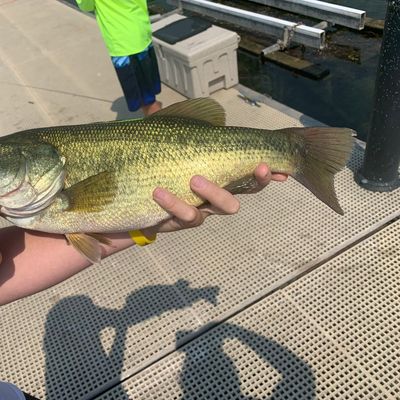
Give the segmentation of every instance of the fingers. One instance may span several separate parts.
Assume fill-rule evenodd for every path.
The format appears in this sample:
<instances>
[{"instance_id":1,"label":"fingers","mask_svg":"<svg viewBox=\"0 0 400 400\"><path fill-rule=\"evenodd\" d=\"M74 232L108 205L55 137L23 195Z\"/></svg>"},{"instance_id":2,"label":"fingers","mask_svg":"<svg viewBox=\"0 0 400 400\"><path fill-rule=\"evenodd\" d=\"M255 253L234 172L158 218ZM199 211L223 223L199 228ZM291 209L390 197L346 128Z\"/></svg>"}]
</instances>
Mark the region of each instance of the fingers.
<instances>
[{"instance_id":1,"label":"fingers","mask_svg":"<svg viewBox=\"0 0 400 400\"><path fill-rule=\"evenodd\" d=\"M168 191L164 189L160 188L156 188L153 193L153 199L166 211L184 224L195 226L202 222L203 218L200 212L196 207L189 205Z\"/></svg>"},{"instance_id":2,"label":"fingers","mask_svg":"<svg viewBox=\"0 0 400 400\"><path fill-rule=\"evenodd\" d=\"M194 176L190 182L191 189L212 206L208 208L208 213L234 214L238 212L240 206L239 202L234 196L224 189L209 181L205 178L200 176ZM153 195L154 200L166 211L181 221L192 224L201 223L204 217L202 214L196 207L189 205L165 189L159 188L154 190Z\"/></svg>"},{"instance_id":3,"label":"fingers","mask_svg":"<svg viewBox=\"0 0 400 400\"><path fill-rule=\"evenodd\" d=\"M272 175L272 179L273 181L282 182L286 181L288 179L288 175L279 173L273 173Z\"/></svg>"},{"instance_id":4,"label":"fingers","mask_svg":"<svg viewBox=\"0 0 400 400\"><path fill-rule=\"evenodd\" d=\"M254 174L255 177L257 182L260 187L259 189L263 188L269 184L272 178L272 175L270 170L268 166L264 163L260 163L256 168Z\"/></svg>"},{"instance_id":5,"label":"fingers","mask_svg":"<svg viewBox=\"0 0 400 400\"><path fill-rule=\"evenodd\" d=\"M172 218L163 221L156 226L158 232L170 232L185 228L195 227L203 223L204 219L211 214L234 214L238 212L240 207L239 201L230 193L212 182L201 176L193 176L190 182L191 190L204 200L207 204L203 206L199 209L186 203L165 189L159 188L155 189L153 193L153 199L166 211L170 214ZM254 176L256 183L253 189L248 191L252 193L259 191L269 184L271 180L283 182L287 179L287 175L271 173L269 167L264 163L260 163L255 170Z\"/></svg>"},{"instance_id":6,"label":"fingers","mask_svg":"<svg viewBox=\"0 0 400 400\"><path fill-rule=\"evenodd\" d=\"M271 180L275 181L280 182L286 181L288 177L286 174L278 173L271 173L271 171L268 166L264 163L260 163L256 168L254 174L259 186L264 187L269 184Z\"/></svg>"},{"instance_id":7,"label":"fingers","mask_svg":"<svg viewBox=\"0 0 400 400\"><path fill-rule=\"evenodd\" d=\"M204 178L199 176L194 176L190 183L191 189L207 202L210 203L205 207L199 209L186 203L165 189L160 188L156 188L153 193L153 199L165 210L172 216L172 218L162 221L154 227L157 232L171 232L187 228L195 227L201 225L206 217L211 214L235 214L239 209L239 203L237 199L227 191L221 188Z\"/></svg>"},{"instance_id":8,"label":"fingers","mask_svg":"<svg viewBox=\"0 0 400 400\"><path fill-rule=\"evenodd\" d=\"M234 214L238 212L240 207L239 201L230 193L226 190L221 188L220 187L201 176L193 176L190 182L190 186L192 190L212 206L207 208L210 212L215 213L215 212L223 214Z\"/></svg>"}]
</instances>

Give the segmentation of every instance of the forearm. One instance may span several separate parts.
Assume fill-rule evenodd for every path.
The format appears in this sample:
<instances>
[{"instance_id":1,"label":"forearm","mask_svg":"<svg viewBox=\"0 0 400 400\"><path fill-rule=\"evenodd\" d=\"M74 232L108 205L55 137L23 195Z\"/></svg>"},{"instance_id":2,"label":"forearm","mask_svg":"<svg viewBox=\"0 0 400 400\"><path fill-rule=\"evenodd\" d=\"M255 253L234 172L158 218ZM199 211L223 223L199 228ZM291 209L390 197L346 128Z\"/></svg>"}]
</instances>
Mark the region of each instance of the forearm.
<instances>
[{"instance_id":1,"label":"forearm","mask_svg":"<svg viewBox=\"0 0 400 400\"><path fill-rule=\"evenodd\" d=\"M60 283L91 265L89 261L71 246L63 235L54 235L28 231L15 227L11 227L0 230L0 249L3 259L0 265L0 306L38 292ZM112 246L103 246L103 257L104 257L133 245L132 241L127 233L106 235L112 242Z\"/></svg>"}]
</instances>

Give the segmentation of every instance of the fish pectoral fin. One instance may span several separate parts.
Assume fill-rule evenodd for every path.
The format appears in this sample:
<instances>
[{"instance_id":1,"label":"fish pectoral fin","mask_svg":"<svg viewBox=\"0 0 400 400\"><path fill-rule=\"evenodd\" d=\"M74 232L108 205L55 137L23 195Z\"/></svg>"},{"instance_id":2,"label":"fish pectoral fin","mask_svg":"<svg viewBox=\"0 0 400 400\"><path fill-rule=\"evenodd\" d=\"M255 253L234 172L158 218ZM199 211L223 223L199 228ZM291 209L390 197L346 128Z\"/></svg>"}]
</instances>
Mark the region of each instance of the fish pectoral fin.
<instances>
[{"instance_id":1,"label":"fish pectoral fin","mask_svg":"<svg viewBox=\"0 0 400 400\"><path fill-rule=\"evenodd\" d=\"M106 171L90 177L71 186L63 192L68 198L69 205L66 211L81 212L99 212L103 210L105 206L113 202L117 192L118 187L115 174L116 173Z\"/></svg>"},{"instance_id":2,"label":"fish pectoral fin","mask_svg":"<svg viewBox=\"0 0 400 400\"><path fill-rule=\"evenodd\" d=\"M216 101L211 98L198 98L196 99L191 99L176 103L164 108L148 117L146 118L169 117L175 117L192 119L216 126L225 126L226 117L224 108Z\"/></svg>"},{"instance_id":3,"label":"fish pectoral fin","mask_svg":"<svg viewBox=\"0 0 400 400\"><path fill-rule=\"evenodd\" d=\"M100 234L90 233L70 233L65 235L68 241L75 249L92 263L101 263L101 245L99 244L111 245L111 241Z\"/></svg>"}]
</instances>

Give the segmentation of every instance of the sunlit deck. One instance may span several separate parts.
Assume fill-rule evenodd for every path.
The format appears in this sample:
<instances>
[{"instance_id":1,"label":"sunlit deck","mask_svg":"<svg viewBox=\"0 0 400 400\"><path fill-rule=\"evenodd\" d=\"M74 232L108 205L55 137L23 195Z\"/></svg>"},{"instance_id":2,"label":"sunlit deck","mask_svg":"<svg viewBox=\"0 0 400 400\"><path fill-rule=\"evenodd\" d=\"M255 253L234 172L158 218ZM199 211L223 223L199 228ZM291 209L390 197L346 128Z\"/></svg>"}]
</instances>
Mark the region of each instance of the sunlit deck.
<instances>
[{"instance_id":1,"label":"sunlit deck","mask_svg":"<svg viewBox=\"0 0 400 400\"><path fill-rule=\"evenodd\" d=\"M336 215L293 180L283 184L274 183L257 195L241 196L240 214L230 217L214 216L198 229L160 235L156 243L144 248L134 247L108 258L99 266L92 267L56 287L0 308L0 379L11 382L40 399L400 399L400 190L390 193L373 193L363 190L354 182L353 173L362 163L363 149L357 144L347 168L338 175L335 186L346 215ZM40 6L33 0L0 0L0 136L27 128L133 117L126 108L119 85L94 19L58 1L43 0ZM211 95L225 107L229 125L244 125L271 129L316 124L312 119L238 85ZM182 96L164 86L160 100L166 105L182 100ZM237 96L241 92L257 99L261 107L252 106Z\"/></svg>"}]
</instances>

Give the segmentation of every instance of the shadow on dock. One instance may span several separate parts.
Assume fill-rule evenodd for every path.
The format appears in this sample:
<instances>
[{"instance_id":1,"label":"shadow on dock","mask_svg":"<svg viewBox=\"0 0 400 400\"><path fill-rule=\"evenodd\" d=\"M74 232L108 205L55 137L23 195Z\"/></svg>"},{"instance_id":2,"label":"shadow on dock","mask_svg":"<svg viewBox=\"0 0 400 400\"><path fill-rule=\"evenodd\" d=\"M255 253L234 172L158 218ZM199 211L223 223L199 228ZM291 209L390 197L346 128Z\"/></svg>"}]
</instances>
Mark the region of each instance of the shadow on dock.
<instances>
[{"instance_id":1,"label":"shadow on dock","mask_svg":"<svg viewBox=\"0 0 400 400\"><path fill-rule=\"evenodd\" d=\"M153 285L138 290L129 295L122 309L111 309L97 306L88 296L82 295L67 297L58 302L48 313L44 341L44 347L46 358L46 399L59 399L75 398L88 394L95 397L113 386L112 396L121 400L129 400L129 395L119 383L123 370L126 354L125 341L129 328L169 311L183 309L200 300L205 300L216 306L219 287L190 288L188 281L180 280L171 285ZM200 328L200 332L183 330L176 333L176 345L179 351L186 355L181 369L179 381L184 399L192 399L206 394L209 399L226 399L230 398L251 400L256 398L243 390L240 375L235 363L224 350L224 343L228 340L237 340L266 363L265 370L273 368L278 376L274 382L269 382L271 377L267 375L264 382L260 382L261 387L271 386L269 399L315 399L315 378L311 367L303 360L278 342L231 323L224 323L213 329L211 325ZM109 334L106 340L110 345L108 351L103 347L105 329L112 329L113 335ZM190 340L197 338L204 330L209 331L193 342ZM101 388L97 387L99 380L106 382ZM136 361L140 363L139 354Z\"/></svg>"}]
</instances>

